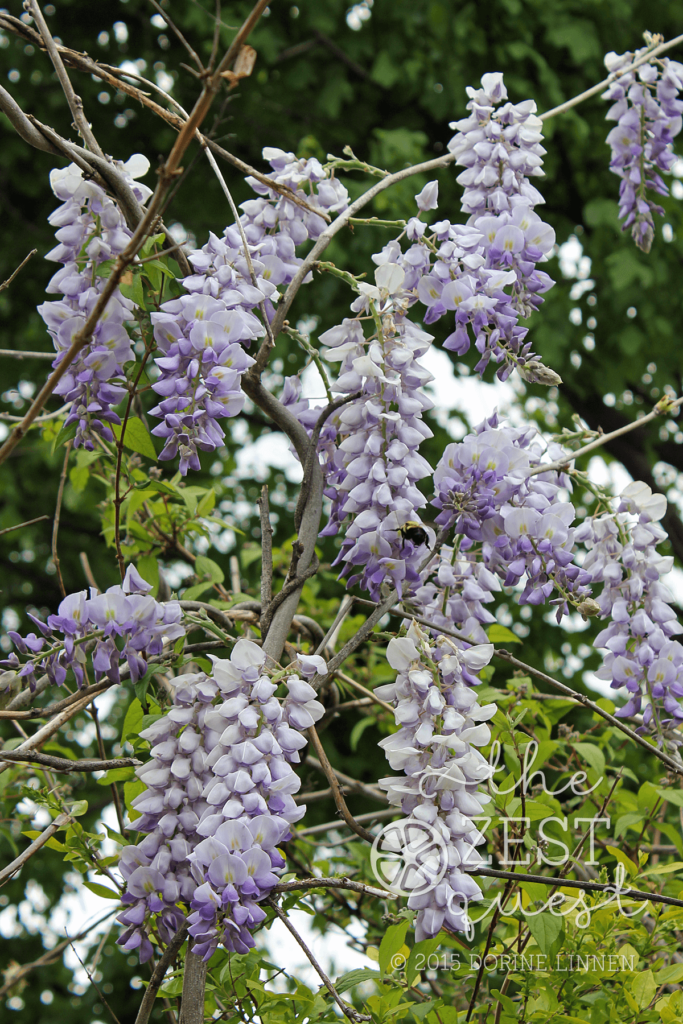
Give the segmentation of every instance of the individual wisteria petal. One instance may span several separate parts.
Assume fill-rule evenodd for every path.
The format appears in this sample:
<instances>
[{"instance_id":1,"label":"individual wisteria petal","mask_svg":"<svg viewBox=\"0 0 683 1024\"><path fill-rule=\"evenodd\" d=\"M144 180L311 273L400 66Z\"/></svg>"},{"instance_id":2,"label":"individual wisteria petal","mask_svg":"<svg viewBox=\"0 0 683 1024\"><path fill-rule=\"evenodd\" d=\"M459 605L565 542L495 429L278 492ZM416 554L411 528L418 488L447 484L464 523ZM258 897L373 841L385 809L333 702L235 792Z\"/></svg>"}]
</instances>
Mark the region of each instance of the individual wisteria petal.
<instances>
[{"instance_id":1,"label":"individual wisteria petal","mask_svg":"<svg viewBox=\"0 0 683 1024\"><path fill-rule=\"evenodd\" d=\"M133 800L136 830L146 834L139 844L122 849L119 867L127 883L120 922L128 927L117 941L127 949L139 949L142 960L152 955L147 934L153 923L167 942L187 916L194 952L208 961L220 942L229 951L243 953L253 946L252 929L266 917L258 903L272 890L285 863L276 846L290 836L290 826L305 814L305 807L293 801L301 781L292 768L307 740L300 734L325 713L312 687L300 677L320 660L311 656L291 665L283 680L288 694L280 700L274 696L277 686L266 673L266 654L253 642L243 639L236 642L229 659L213 658L213 674L196 673L174 678L174 707L140 734L152 744L152 760L135 772L147 789Z\"/></svg>"},{"instance_id":2,"label":"individual wisteria petal","mask_svg":"<svg viewBox=\"0 0 683 1024\"><path fill-rule=\"evenodd\" d=\"M72 670L79 687L86 685L87 654L84 642L90 637L93 645L92 660L95 682L105 678L118 683L120 660L127 662L132 683L136 682L146 673L148 657L162 653L164 641L174 641L185 634L180 605L177 601L158 602L147 593L151 588L131 564L127 570L122 585L111 586L103 595L94 590L68 595L61 603L57 613L49 616L46 625L34 618L44 636L40 641L32 633L25 637L13 636L15 645L21 653L40 652L22 670L33 688L37 669L44 670L53 684L60 685L65 681L68 670Z\"/></svg>"},{"instance_id":3,"label":"individual wisteria petal","mask_svg":"<svg viewBox=\"0 0 683 1024\"><path fill-rule=\"evenodd\" d=\"M78 332L83 328L107 281L106 265L126 248L132 235L118 206L97 184L84 179L80 168L73 164L66 168L53 170L49 176L53 192L63 203L47 218L56 229L57 246L47 254L46 259L64 264L47 285L47 293L62 294L62 299L43 303L37 309L47 326L57 352L53 367L59 366ZM78 424L73 446L93 450L96 434L109 441L114 439L110 424L120 424L120 417L112 410L126 395L124 367L134 356L131 339L134 305L116 288L88 343L74 359L54 390L71 404L64 425ZM151 189L134 181L134 177L145 175L150 163L138 153L124 165L117 165L139 202L144 203L151 194Z\"/></svg>"},{"instance_id":4,"label":"individual wisteria petal","mask_svg":"<svg viewBox=\"0 0 683 1024\"><path fill-rule=\"evenodd\" d=\"M493 769L477 748L489 743L490 731L484 723L495 714L496 705L480 706L463 668L467 658L471 669L479 671L491 660L493 645L469 647L441 636L432 640L413 621L406 637L391 639L387 647L387 660L398 672L395 683L375 688L379 696L393 704L398 731L380 741L392 769L402 771L405 777L381 778L378 785L387 792L390 804L399 807L406 817L404 834L409 836L414 823L416 831L431 828L442 846L443 854L433 857L433 844L418 845L414 852L417 864L415 876L407 882L414 891L408 898L408 908L418 911L415 921L416 942L437 934L443 925L454 931L468 931L467 904L483 898L478 884L465 872L483 860L476 848L486 841L472 819L492 797L481 791L481 784L491 777Z\"/></svg>"},{"instance_id":5,"label":"individual wisteria petal","mask_svg":"<svg viewBox=\"0 0 683 1024\"><path fill-rule=\"evenodd\" d=\"M609 73L622 72L601 97L612 103L605 119L618 122L609 133L606 140L611 149L610 169L621 178L619 212L625 230L630 227L633 239L641 250L649 253L654 237L654 214L663 215L665 211L649 197L651 192L666 196L669 191L660 174L671 172L676 159L673 149L673 139L679 134L682 125L683 101L678 97L683 84L683 64L665 57L656 59L656 63L644 62L636 70L624 71L628 66L648 52L649 47L619 55L613 52L606 55L605 64Z\"/></svg>"}]
</instances>

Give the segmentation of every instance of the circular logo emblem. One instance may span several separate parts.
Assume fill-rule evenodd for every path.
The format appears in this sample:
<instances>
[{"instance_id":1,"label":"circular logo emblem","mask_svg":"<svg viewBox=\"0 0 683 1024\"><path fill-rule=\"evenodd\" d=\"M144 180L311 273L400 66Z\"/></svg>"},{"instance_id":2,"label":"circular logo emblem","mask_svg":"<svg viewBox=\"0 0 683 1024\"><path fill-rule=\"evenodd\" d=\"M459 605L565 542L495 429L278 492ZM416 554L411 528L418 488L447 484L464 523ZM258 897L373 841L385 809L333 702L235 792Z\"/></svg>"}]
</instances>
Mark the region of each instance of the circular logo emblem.
<instances>
[{"instance_id":1,"label":"circular logo emblem","mask_svg":"<svg viewBox=\"0 0 683 1024\"><path fill-rule=\"evenodd\" d=\"M407 897L428 892L440 882L446 871L448 863L446 844L440 833L430 825L413 818L403 818L388 824L379 832L373 844L371 854L371 866L377 882L397 895Z\"/></svg>"}]
</instances>

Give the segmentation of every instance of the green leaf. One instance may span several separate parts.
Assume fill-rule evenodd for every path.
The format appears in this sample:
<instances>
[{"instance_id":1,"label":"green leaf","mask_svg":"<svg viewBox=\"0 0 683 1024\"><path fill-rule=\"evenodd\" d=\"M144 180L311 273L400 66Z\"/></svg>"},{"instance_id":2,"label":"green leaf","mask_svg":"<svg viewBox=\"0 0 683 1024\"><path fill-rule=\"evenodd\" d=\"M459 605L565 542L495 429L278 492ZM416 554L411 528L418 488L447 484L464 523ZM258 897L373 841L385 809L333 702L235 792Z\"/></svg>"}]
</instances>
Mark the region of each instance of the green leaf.
<instances>
[{"instance_id":1,"label":"green leaf","mask_svg":"<svg viewBox=\"0 0 683 1024\"><path fill-rule=\"evenodd\" d=\"M97 785L108 786L114 783L130 781L135 778L135 770L133 766L108 770L103 777L97 780Z\"/></svg>"},{"instance_id":2,"label":"green leaf","mask_svg":"<svg viewBox=\"0 0 683 1024\"><path fill-rule=\"evenodd\" d=\"M658 788L657 791L662 800L670 802L676 806L683 807L683 789L665 788Z\"/></svg>"},{"instance_id":3,"label":"green leaf","mask_svg":"<svg viewBox=\"0 0 683 1024\"><path fill-rule=\"evenodd\" d=\"M653 974L651 970L646 970L636 975L632 982L631 991L639 1009L642 1010L648 1006L654 997L657 987Z\"/></svg>"},{"instance_id":4,"label":"green leaf","mask_svg":"<svg viewBox=\"0 0 683 1024\"><path fill-rule=\"evenodd\" d=\"M672 964L658 971L654 976L657 987L667 984L679 984L683 979L683 964Z\"/></svg>"},{"instance_id":5,"label":"green leaf","mask_svg":"<svg viewBox=\"0 0 683 1024\"><path fill-rule=\"evenodd\" d=\"M604 755L598 746L591 743L577 743L572 745L572 749L576 751L581 758L583 760L600 775L604 775L605 769L605 760Z\"/></svg>"},{"instance_id":6,"label":"green leaf","mask_svg":"<svg viewBox=\"0 0 683 1024\"><path fill-rule=\"evenodd\" d=\"M138 417L132 416L126 421L123 437L123 445L130 450L149 458L156 462L157 456L151 437L147 429ZM120 440L124 424L111 424L111 428L116 438Z\"/></svg>"},{"instance_id":7,"label":"green leaf","mask_svg":"<svg viewBox=\"0 0 683 1024\"><path fill-rule=\"evenodd\" d=\"M75 803L68 809L71 816L76 817L84 815L88 809L88 801L84 799L73 802Z\"/></svg>"},{"instance_id":8,"label":"green leaf","mask_svg":"<svg viewBox=\"0 0 683 1024\"><path fill-rule=\"evenodd\" d=\"M223 571L219 565L211 559L205 556L198 556L195 563L195 572L198 577L204 577L208 576L212 583L223 583L225 578Z\"/></svg>"},{"instance_id":9,"label":"green leaf","mask_svg":"<svg viewBox=\"0 0 683 1024\"><path fill-rule=\"evenodd\" d=\"M208 590L213 588L214 584L210 582L194 585L184 590L182 594L182 600L195 600Z\"/></svg>"},{"instance_id":10,"label":"green leaf","mask_svg":"<svg viewBox=\"0 0 683 1024\"><path fill-rule=\"evenodd\" d=\"M100 884L85 880L84 879L83 885L92 892L97 895L104 898L111 899L120 900L120 894L114 890Z\"/></svg>"},{"instance_id":11,"label":"green leaf","mask_svg":"<svg viewBox=\"0 0 683 1024\"><path fill-rule=\"evenodd\" d=\"M521 643L523 642L513 631L498 623L493 623L489 628L487 632L488 640L492 643L504 643L508 642L515 643Z\"/></svg>"},{"instance_id":12,"label":"green leaf","mask_svg":"<svg viewBox=\"0 0 683 1024\"><path fill-rule=\"evenodd\" d=\"M631 877L635 878L639 873L639 868L625 853L618 848L607 844L606 850L617 859L618 863L622 864Z\"/></svg>"},{"instance_id":13,"label":"green leaf","mask_svg":"<svg viewBox=\"0 0 683 1024\"><path fill-rule=\"evenodd\" d=\"M158 594L159 582L159 562L156 556L150 554L143 556L137 560L136 568L145 581L153 586L150 595L156 598Z\"/></svg>"},{"instance_id":14,"label":"green leaf","mask_svg":"<svg viewBox=\"0 0 683 1024\"><path fill-rule=\"evenodd\" d=\"M543 912L535 916L528 916L527 924L532 935L544 955L552 955L552 951L557 942L563 935L563 919L548 912Z\"/></svg>"},{"instance_id":15,"label":"green leaf","mask_svg":"<svg viewBox=\"0 0 683 1024\"><path fill-rule=\"evenodd\" d=\"M676 861L665 864L659 864L641 873L647 875L657 875L666 874L683 869L683 861Z\"/></svg>"},{"instance_id":16,"label":"green leaf","mask_svg":"<svg viewBox=\"0 0 683 1024\"><path fill-rule=\"evenodd\" d=\"M411 950L406 967L406 981L408 986L412 987L419 976L428 958L440 946L440 935L415 943Z\"/></svg>"},{"instance_id":17,"label":"green leaf","mask_svg":"<svg viewBox=\"0 0 683 1024\"><path fill-rule=\"evenodd\" d=\"M132 279L127 283L123 283L119 285L120 290L123 295L134 302L138 306L145 309L144 294L141 275L138 273L132 273Z\"/></svg>"},{"instance_id":18,"label":"green leaf","mask_svg":"<svg viewBox=\"0 0 683 1024\"><path fill-rule=\"evenodd\" d=\"M124 799L126 807L129 813L129 817L133 820L138 817L140 817L140 813L132 807L132 802L140 793L144 792L147 788L143 782L137 779L124 784Z\"/></svg>"},{"instance_id":19,"label":"green leaf","mask_svg":"<svg viewBox=\"0 0 683 1024\"><path fill-rule=\"evenodd\" d=\"M356 751L360 740L365 730L369 727L375 724L375 717L367 717L358 721L353 728L349 739L349 743L352 751Z\"/></svg>"},{"instance_id":20,"label":"green leaf","mask_svg":"<svg viewBox=\"0 0 683 1024\"><path fill-rule=\"evenodd\" d=\"M404 944L406 933L410 923L406 921L399 924L390 926L387 930L381 942L379 949L379 965L380 969L383 974L387 973L391 968L390 966L392 957L399 951Z\"/></svg>"},{"instance_id":21,"label":"green leaf","mask_svg":"<svg viewBox=\"0 0 683 1024\"><path fill-rule=\"evenodd\" d=\"M60 842L53 837L50 837L44 845L49 848L61 852L65 851L67 848L64 844ZM33 841L36 839L43 833L37 830L31 830L20 833Z\"/></svg>"},{"instance_id":22,"label":"green leaf","mask_svg":"<svg viewBox=\"0 0 683 1024\"><path fill-rule=\"evenodd\" d=\"M59 432L53 440L51 452L54 453L57 448L63 447L71 440L75 437L78 427L78 423L73 421L70 425L62 427Z\"/></svg>"},{"instance_id":23,"label":"green leaf","mask_svg":"<svg viewBox=\"0 0 683 1024\"><path fill-rule=\"evenodd\" d=\"M335 987L340 994L348 991L364 981L381 979L381 974L375 970L368 968L360 968L351 971L345 974L335 983Z\"/></svg>"},{"instance_id":24,"label":"green leaf","mask_svg":"<svg viewBox=\"0 0 683 1024\"><path fill-rule=\"evenodd\" d=\"M137 735L142 727L143 709L139 699L134 698L127 710L123 724L120 742L122 746L129 735Z\"/></svg>"}]
</instances>

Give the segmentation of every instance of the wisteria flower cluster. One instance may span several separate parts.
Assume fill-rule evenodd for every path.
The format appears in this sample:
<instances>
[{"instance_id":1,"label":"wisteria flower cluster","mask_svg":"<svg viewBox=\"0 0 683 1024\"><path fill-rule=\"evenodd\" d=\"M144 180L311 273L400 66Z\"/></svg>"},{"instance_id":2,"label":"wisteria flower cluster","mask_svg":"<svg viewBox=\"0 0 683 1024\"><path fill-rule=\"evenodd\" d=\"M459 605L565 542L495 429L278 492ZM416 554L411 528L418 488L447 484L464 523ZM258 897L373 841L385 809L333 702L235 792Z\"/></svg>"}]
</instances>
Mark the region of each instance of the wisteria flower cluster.
<instances>
[{"instance_id":1,"label":"wisteria flower cluster","mask_svg":"<svg viewBox=\"0 0 683 1024\"><path fill-rule=\"evenodd\" d=\"M50 175L52 190L63 203L47 219L56 229L58 244L45 258L64 264L47 285L48 293L62 294L62 299L43 303L37 309L48 328L57 352L53 367L58 366L92 311L106 283L106 265L127 247L131 235L118 206L98 185L85 179L79 166L72 164L67 168L53 170ZM126 326L132 319L133 304L117 288L95 328L91 342L76 357L55 389L70 406L64 425L78 424L73 446L93 450L96 434L111 442L114 438L110 425L122 422L114 410L127 392L123 384L125 364L134 358L130 334ZM136 198L142 204L150 197L151 189L133 180L149 170L148 160L138 154L117 168L124 174Z\"/></svg>"},{"instance_id":2,"label":"wisteria flower cluster","mask_svg":"<svg viewBox=\"0 0 683 1024\"><path fill-rule=\"evenodd\" d=\"M443 528L453 527L455 545L443 547L434 562L423 571L423 586L415 593L414 602L432 622L462 631L472 642L486 642L483 625L494 621L494 616L484 607L502 587L523 584L519 597L520 604L542 605L548 600L557 605L558 622L569 610L569 605L580 606L590 595L588 574L575 563L575 508L566 498L567 475L541 471L544 452L533 425L520 429L499 422L495 413L461 441L448 445L434 473L435 495L432 503L439 511L435 521ZM548 447L550 459L564 454L557 444Z\"/></svg>"},{"instance_id":3,"label":"wisteria flower cluster","mask_svg":"<svg viewBox=\"0 0 683 1024\"><path fill-rule=\"evenodd\" d=\"M128 886L122 900L126 907L119 920L128 927L118 941L127 949L138 949L143 962L153 954L148 932L152 916L166 942L183 922L187 909L194 952L208 960L220 942L229 950L242 953L254 946L251 931L266 915L258 903L272 890L285 863L276 845L290 837L290 826L305 814L305 807L293 801L301 781L292 768L306 742L302 732L314 724L325 712L307 678L326 671L323 658L303 655L285 672L278 671L288 693L282 700L275 696L279 683L266 672L266 654L253 642L243 639L236 643L228 660L213 658L213 672L176 677L174 706L139 735L152 742L152 760L136 772L147 788L132 803L141 816L134 821L137 831L148 833L139 844L123 848L119 866Z\"/></svg>"},{"instance_id":4,"label":"wisteria flower cluster","mask_svg":"<svg viewBox=\"0 0 683 1024\"><path fill-rule=\"evenodd\" d=\"M515 365L526 379L547 384L560 382L558 376L542 365L524 340L529 330L518 323L519 316L526 318L543 303L542 294L554 285L552 279L535 265L546 261L555 244L555 232L533 211L544 199L529 179L543 174L542 124L532 99L519 104L505 103L507 93L501 73L484 74L479 91L468 86L470 116L450 125L458 131L447 146L464 169L456 180L465 187L461 209L470 216L465 226L435 225L441 246L437 253L438 260L428 282L421 283L420 297L430 305L430 321L449 308L456 309L456 329L445 346L461 354L469 349L471 328L481 357L476 370L481 373L491 357L500 367L496 374L504 380Z\"/></svg>"},{"instance_id":5,"label":"wisteria flower cluster","mask_svg":"<svg viewBox=\"0 0 683 1024\"><path fill-rule=\"evenodd\" d=\"M374 688L377 695L393 704L398 731L380 742L393 770L402 770L405 776L380 779L379 786L387 791L389 803L400 808L409 820L430 827L443 840L447 862L442 878L438 870L433 885L415 886L417 891L408 898L408 908L418 911L415 923L416 941L436 935L443 926L455 931L468 931L467 903L482 898L480 887L467 872L483 862L476 848L486 841L472 820L492 798L479 788L492 774L492 767L477 748L490 742L490 729L485 723L496 713L496 704L480 706L471 684L478 682L476 675L492 658L493 644L464 648L442 636L431 641L413 621L406 637L389 640L386 659L398 673L395 683ZM426 861L418 866L427 884L438 865Z\"/></svg>"},{"instance_id":6,"label":"wisteria flower cluster","mask_svg":"<svg viewBox=\"0 0 683 1024\"><path fill-rule=\"evenodd\" d=\"M666 511L666 498L641 482L633 482L623 492L616 512L585 520L574 535L589 551L582 565L593 585L603 583L602 591L597 599L601 617L612 621L595 638L595 646L606 651L603 664L596 674L598 678L609 681L614 689L625 687L629 695L627 704L615 712L619 716L626 717L639 713L645 697L643 724L647 728L656 714L657 705L662 705L669 722L683 722L683 646L671 637L680 631L676 615L669 603L673 597L661 579L672 569L673 557L660 555L655 548L667 537L659 523Z\"/></svg>"},{"instance_id":7,"label":"wisteria flower cluster","mask_svg":"<svg viewBox=\"0 0 683 1024\"><path fill-rule=\"evenodd\" d=\"M122 585L111 586L105 593L83 591L69 595L61 602L57 614L48 616L47 625L29 612L30 617L40 630L42 636L31 633L24 638L12 630L8 634L21 654L31 656L22 667L15 652L3 664L17 670L22 678L26 678L32 690L36 687L36 669L44 670L52 684L62 685L70 669L73 673L79 688L87 685L88 646L93 645L92 664L96 681L106 678L118 684L120 660L128 664L131 682L135 683L145 674L149 657L162 653L165 641L170 642L186 634L178 601L158 602L148 593L152 588L131 564L127 570Z\"/></svg>"},{"instance_id":8,"label":"wisteria flower cluster","mask_svg":"<svg viewBox=\"0 0 683 1024\"><path fill-rule=\"evenodd\" d=\"M624 230L630 227L633 239L643 252L649 252L654 238L654 214L663 215L665 210L651 199L647 192L668 196L668 189L660 173L670 173L676 159L673 150L673 140L681 130L683 106L679 93L683 85L683 64L666 58L644 63L634 70L623 71L648 52L649 46L632 53L628 52L618 56L614 51L605 56L605 65L610 74L622 72L602 96L612 103L605 119L618 122L606 137L611 149L610 169L621 178L619 214Z\"/></svg>"},{"instance_id":9,"label":"wisteria flower cluster","mask_svg":"<svg viewBox=\"0 0 683 1024\"><path fill-rule=\"evenodd\" d=\"M271 321L280 295L277 286L289 284L302 261L295 254L296 246L311 238L317 238L325 226L324 214L344 208L348 193L336 179L330 178L317 160L297 160L293 154L266 147L262 153L273 169L272 181L291 190L304 207L252 177L246 179L261 198L243 202L240 223L227 227L222 240L212 233L205 246L188 254L195 273L182 281L189 294L165 303L159 313L153 313L154 335L162 354L154 359L161 376L152 387L163 399L150 413L164 420L151 432L166 441L160 457L164 461L180 455L180 473L200 469L198 451L213 451L222 444L225 433L218 420L238 415L245 399L240 387L241 376L255 361L243 350L266 331L253 311L258 309Z\"/></svg>"},{"instance_id":10,"label":"wisteria flower cluster","mask_svg":"<svg viewBox=\"0 0 683 1024\"><path fill-rule=\"evenodd\" d=\"M400 593L419 582L417 567L425 552L424 544L414 544L402 531L408 522L419 522L418 510L427 503L416 482L432 472L428 462L416 451L423 440L433 435L422 419L423 411L432 407L432 402L420 389L433 377L418 361L431 344L431 337L407 319L399 298L404 276L402 268L389 264L376 269L376 286L361 285L362 293L356 304L359 309L372 309L377 323L377 334L367 343L359 320L350 318L321 336L328 361L341 363L335 389L346 394L360 393L360 397L349 403L327 421L320 438L326 480L325 495L332 500L331 515L322 535L336 534L342 521L349 515L354 518L346 530L336 562L343 562L341 574L350 584L358 582L376 598L384 581L390 581Z\"/></svg>"}]
</instances>

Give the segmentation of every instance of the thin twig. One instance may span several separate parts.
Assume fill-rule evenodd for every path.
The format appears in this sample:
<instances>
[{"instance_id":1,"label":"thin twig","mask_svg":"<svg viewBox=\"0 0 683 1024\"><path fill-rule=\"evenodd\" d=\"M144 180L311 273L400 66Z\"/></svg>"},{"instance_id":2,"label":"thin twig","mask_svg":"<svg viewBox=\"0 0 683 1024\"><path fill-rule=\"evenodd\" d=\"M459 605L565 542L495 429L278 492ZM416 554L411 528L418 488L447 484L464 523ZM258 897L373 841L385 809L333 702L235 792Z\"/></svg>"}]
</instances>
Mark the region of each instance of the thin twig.
<instances>
[{"instance_id":1,"label":"thin twig","mask_svg":"<svg viewBox=\"0 0 683 1024\"><path fill-rule=\"evenodd\" d=\"M200 75L204 75L205 69L199 57L191 45L170 17L168 11L164 9L154 0L149 0L153 7L161 16L171 30L176 36L191 58L197 65Z\"/></svg>"},{"instance_id":2,"label":"thin twig","mask_svg":"<svg viewBox=\"0 0 683 1024\"><path fill-rule=\"evenodd\" d=\"M28 6L41 34L46 49L52 62L74 119L74 125L85 143L93 153L101 157L104 155L85 116L82 101L73 88L56 45L53 39L37 0L28 0Z\"/></svg>"},{"instance_id":3,"label":"thin twig","mask_svg":"<svg viewBox=\"0 0 683 1024\"><path fill-rule=\"evenodd\" d=\"M92 697L88 696L84 699L80 699L41 728L32 736L17 747L13 753L32 750L38 747L57 731L73 716L83 710ZM0 751L0 774L10 768L10 763L2 758L2 751Z\"/></svg>"},{"instance_id":4,"label":"thin twig","mask_svg":"<svg viewBox=\"0 0 683 1024\"><path fill-rule=\"evenodd\" d=\"M50 517L46 514L10 527L0 530L0 536L20 529L24 527L29 526L41 521L50 519Z\"/></svg>"},{"instance_id":5,"label":"thin twig","mask_svg":"<svg viewBox=\"0 0 683 1024\"><path fill-rule=\"evenodd\" d=\"M271 890L271 894L276 894L293 891L321 888L343 889L386 899L396 899L395 894L351 879L345 876L340 877L328 877L299 879L277 885Z\"/></svg>"},{"instance_id":6,"label":"thin twig","mask_svg":"<svg viewBox=\"0 0 683 1024\"><path fill-rule=\"evenodd\" d=\"M56 570L60 589L63 599L67 596L61 572L60 561L58 555L58 537L62 503L69 458L71 452L72 442L68 441L65 447L65 455L59 485L55 512L53 526L51 546L52 560Z\"/></svg>"},{"instance_id":7,"label":"thin twig","mask_svg":"<svg viewBox=\"0 0 683 1024\"><path fill-rule=\"evenodd\" d=\"M27 255L21 263L14 271L9 278L0 284L0 292L8 288L21 271L23 269L33 256L37 254L38 250L34 249ZM5 350L0 350L0 354L5 354ZM54 359L54 356L49 357Z\"/></svg>"},{"instance_id":8,"label":"thin twig","mask_svg":"<svg viewBox=\"0 0 683 1024\"><path fill-rule=\"evenodd\" d=\"M375 695L373 691L368 689L345 674L337 670L335 676L349 685L353 688L367 696L374 703L382 707L393 715L395 710L392 706Z\"/></svg>"},{"instance_id":9,"label":"thin twig","mask_svg":"<svg viewBox=\"0 0 683 1024\"><path fill-rule=\"evenodd\" d=\"M362 838L372 844L376 837L361 825L357 821L350 813L343 798L339 784L314 726L311 726L306 732L315 749L324 772L329 782L336 807L350 829Z\"/></svg>"},{"instance_id":10,"label":"thin twig","mask_svg":"<svg viewBox=\"0 0 683 1024\"><path fill-rule=\"evenodd\" d=\"M102 993L94 978L94 971L92 974L79 955L72 941L71 943L71 947L76 957L86 973L90 982L93 986L102 1002L111 1016L115 1024L121 1024L117 1016Z\"/></svg>"},{"instance_id":11,"label":"thin twig","mask_svg":"<svg viewBox=\"0 0 683 1024\"><path fill-rule=\"evenodd\" d=\"M12 968L4 971L6 980L0 988L0 999L12 988L32 971L37 968L50 965L59 958L66 948L72 943L80 941L88 935L93 929L97 927L118 911L118 906L92 923L86 928L73 937L68 937L56 946L46 952L37 959L20 967Z\"/></svg>"},{"instance_id":12,"label":"thin twig","mask_svg":"<svg viewBox=\"0 0 683 1024\"><path fill-rule=\"evenodd\" d=\"M336 778L343 786L380 802L387 803L387 794L373 785L360 782L337 769L330 766L330 767ZM306 765L314 768L323 774L327 775L322 764L316 757L308 753L306 757Z\"/></svg>"},{"instance_id":13,"label":"thin twig","mask_svg":"<svg viewBox=\"0 0 683 1024\"><path fill-rule=\"evenodd\" d=\"M371 1016L361 1014L353 1007L343 1001L337 992L334 986L322 969L316 958L292 924L272 898L268 897L264 902L268 904L290 932L302 949L321 979L323 983L345 1016L354 1021L371 1021Z\"/></svg>"},{"instance_id":14,"label":"thin twig","mask_svg":"<svg viewBox=\"0 0 683 1024\"><path fill-rule=\"evenodd\" d=\"M661 44L636 60L626 67L609 75L606 79L580 94L541 115L541 120L546 120L568 110L598 93L619 78L643 64L648 62L654 57L666 51L683 42L683 34L672 40Z\"/></svg>"},{"instance_id":15,"label":"thin twig","mask_svg":"<svg viewBox=\"0 0 683 1024\"><path fill-rule=\"evenodd\" d=\"M0 871L0 883L4 883L8 879L12 877L36 852L44 846L53 835L71 819L69 813L64 813L57 816L54 820L23 852L8 865Z\"/></svg>"},{"instance_id":16,"label":"thin twig","mask_svg":"<svg viewBox=\"0 0 683 1024\"><path fill-rule=\"evenodd\" d=\"M0 710L0 719L26 719L49 718L87 697L98 694L115 685L111 680L106 681L91 685L75 692L66 698L54 704L45 707L28 710L16 710L11 708Z\"/></svg>"},{"instance_id":17,"label":"thin twig","mask_svg":"<svg viewBox=\"0 0 683 1024\"><path fill-rule=\"evenodd\" d=\"M319 644L315 652L318 655L322 655L326 648L330 647L333 651L343 623L353 607L354 595L345 594L342 599L339 610L333 622L324 638Z\"/></svg>"},{"instance_id":18,"label":"thin twig","mask_svg":"<svg viewBox=\"0 0 683 1024\"><path fill-rule=\"evenodd\" d=\"M261 584L261 601L262 609L267 609L272 599L273 560L272 551L273 529L270 521L268 487L265 483L262 488L260 497L257 502L260 515L262 557Z\"/></svg>"},{"instance_id":19,"label":"thin twig","mask_svg":"<svg viewBox=\"0 0 683 1024\"><path fill-rule=\"evenodd\" d=\"M95 579L90 566L87 554L84 550L79 553L79 559L88 585L95 590L101 593L101 589L95 580Z\"/></svg>"},{"instance_id":20,"label":"thin twig","mask_svg":"<svg viewBox=\"0 0 683 1024\"><path fill-rule=\"evenodd\" d=\"M186 938L188 925L185 920L178 930L157 963L152 974L134 1024L146 1024L152 1011L157 993L163 982L167 969L176 958Z\"/></svg>"},{"instance_id":21,"label":"thin twig","mask_svg":"<svg viewBox=\"0 0 683 1024\"><path fill-rule=\"evenodd\" d=\"M525 882L530 882L552 886L579 889L586 892L594 892L617 893L619 897L629 898L640 901L649 901L674 906L683 907L683 900L655 893L645 892L636 889L622 888L615 883L601 883L519 872L502 871L495 869L478 866L469 868L465 863L459 868L469 874Z\"/></svg>"},{"instance_id":22,"label":"thin twig","mask_svg":"<svg viewBox=\"0 0 683 1024\"><path fill-rule=\"evenodd\" d=\"M30 358L54 360L55 356L55 353L32 351L24 351L9 349L0 349L0 357L17 358L15 359L21 360Z\"/></svg>"},{"instance_id":23,"label":"thin twig","mask_svg":"<svg viewBox=\"0 0 683 1024\"><path fill-rule=\"evenodd\" d=\"M12 762L37 764L62 773L103 771L124 768L141 766L143 762L133 757L129 757L110 759L87 759L73 760L37 752L8 751L2 750L2 756L4 760Z\"/></svg>"}]
</instances>

